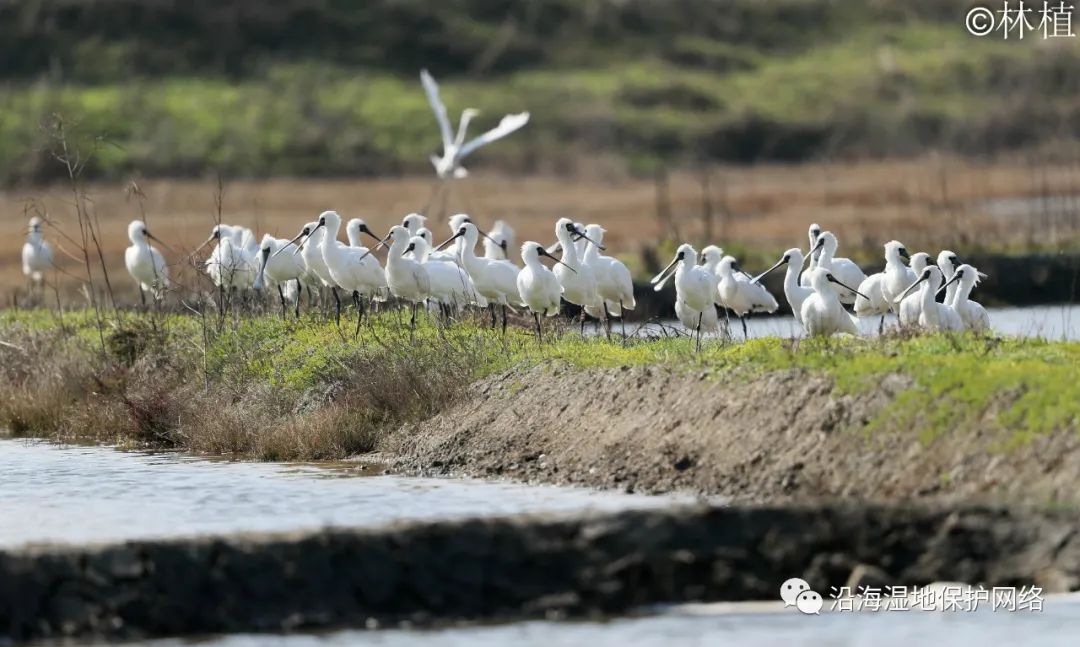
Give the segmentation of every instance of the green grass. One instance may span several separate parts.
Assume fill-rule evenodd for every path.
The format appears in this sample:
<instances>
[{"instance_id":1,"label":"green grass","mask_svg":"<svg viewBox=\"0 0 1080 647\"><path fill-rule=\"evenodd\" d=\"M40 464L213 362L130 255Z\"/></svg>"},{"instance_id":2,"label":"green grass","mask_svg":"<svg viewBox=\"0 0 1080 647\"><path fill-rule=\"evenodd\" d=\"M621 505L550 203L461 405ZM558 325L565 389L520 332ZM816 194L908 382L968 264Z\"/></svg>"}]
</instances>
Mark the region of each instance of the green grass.
<instances>
[{"instance_id":1,"label":"green grass","mask_svg":"<svg viewBox=\"0 0 1080 647\"><path fill-rule=\"evenodd\" d=\"M982 429L1004 432L1004 447L1021 446L1042 434L1075 431L1080 427L1080 343L942 335L866 339L784 340L770 337L742 343L703 342L700 352L687 337L616 342L564 333L540 346L527 329L512 327L505 337L472 320L443 329L424 318L412 338L398 313L378 314L354 341L349 325L345 330L315 317L288 322L269 316L231 320L204 345L199 319L189 316L164 316L152 324L146 317L129 313L106 329L106 350L102 353L93 315L86 311L68 312L60 319L45 311L0 311L0 340L25 346L28 340L49 339L49 344L31 352L62 354L109 374L113 365L137 365L143 355L152 365L167 365L186 380L204 379L210 391L219 390L242 400L244 393L268 389L294 406L312 394L331 392L361 376L376 376L414 396L409 415L427 415L425 379L434 384L449 375L449 393L477 379L514 368L562 363L582 370L661 365L677 371L700 372L710 379L751 380L774 371L799 370L832 378L835 397L872 391L886 375L907 375L912 386L900 393L862 431L868 434L914 429L927 444L944 433L968 433ZM393 412L392 399L399 394L379 392L388 401L375 420L401 420L402 412ZM0 347L0 351L13 356L17 351ZM410 373L404 380L394 373Z\"/></svg>"}]
</instances>

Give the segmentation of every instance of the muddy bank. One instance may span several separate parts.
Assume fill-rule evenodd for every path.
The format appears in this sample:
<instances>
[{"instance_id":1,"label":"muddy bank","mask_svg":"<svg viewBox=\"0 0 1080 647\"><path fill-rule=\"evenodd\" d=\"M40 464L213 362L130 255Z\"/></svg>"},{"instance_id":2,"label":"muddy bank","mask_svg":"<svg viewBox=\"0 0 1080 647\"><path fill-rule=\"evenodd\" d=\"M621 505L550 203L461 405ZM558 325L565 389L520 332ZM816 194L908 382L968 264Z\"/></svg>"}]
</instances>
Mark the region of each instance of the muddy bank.
<instances>
[{"instance_id":1,"label":"muddy bank","mask_svg":"<svg viewBox=\"0 0 1080 647\"><path fill-rule=\"evenodd\" d=\"M971 500L1022 502L1076 501L1075 476L1080 473L1080 438L1074 429L1032 436L1018 445L1015 434L998 425L998 415L1008 412L1014 392L974 407L962 423L928 437L932 422L916 412L894 425L890 406L909 389L919 388L908 375L889 374L861 393L842 395L829 376L801 370L786 370L757 375L651 367L588 370L551 365L503 373L472 385L469 398L421 424L403 426L385 443L393 469L410 473L475 475L541 482L581 484L637 492L695 491L744 501L769 502L828 498L889 501L947 496Z\"/></svg>"},{"instance_id":2,"label":"muddy bank","mask_svg":"<svg viewBox=\"0 0 1080 647\"><path fill-rule=\"evenodd\" d=\"M615 614L655 602L699 600L776 600L779 584L792 576L804 577L818 592L869 576L884 584L918 585L943 580L1011 586L1031 582L1052 591L1072 590L1080 583L1080 515L981 508L958 510L923 507L826 506L734 509L699 507L558 519L528 518L406 525L366 531L329 530L306 534L142 542L103 547L42 547L0 553L0 643L63 637L125 638L242 631L273 631L394 624Z\"/></svg>"}]
</instances>

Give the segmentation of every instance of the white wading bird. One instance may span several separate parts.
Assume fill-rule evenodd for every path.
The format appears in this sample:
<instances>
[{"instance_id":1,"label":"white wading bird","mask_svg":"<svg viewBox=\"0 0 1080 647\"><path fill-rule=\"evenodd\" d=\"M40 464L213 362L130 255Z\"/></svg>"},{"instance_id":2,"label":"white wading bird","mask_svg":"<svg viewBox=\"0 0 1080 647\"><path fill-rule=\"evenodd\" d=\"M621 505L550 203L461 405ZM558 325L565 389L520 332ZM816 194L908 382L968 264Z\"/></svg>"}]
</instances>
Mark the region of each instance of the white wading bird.
<instances>
[{"instance_id":1,"label":"white wading bird","mask_svg":"<svg viewBox=\"0 0 1080 647\"><path fill-rule=\"evenodd\" d=\"M468 273L456 263L441 261L429 261L430 243L424 236L416 235L411 237L406 253L421 263L428 273L430 284L430 300L438 304L442 315L447 319L461 306L474 304L482 308L487 307L487 301L476 289Z\"/></svg>"},{"instance_id":2,"label":"white wading bird","mask_svg":"<svg viewBox=\"0 0 1080 647\"><path fill-rule=\"evenodd\" d=\"M298 235L289 241L290 245L282 246L273 254L276 256L282 253L288 248L293 255L299 255L305 270L303 282L309 291L309 307L311 302L310 293L310 286L315 285L319 290L321 304L325 304L325 295L324 288L330 287L340 310L340 302L336 290L336 286L323 259L321 244L325 230L318 227L318 221L314 221L305 224Z\"/></svg>"},{"instance_id":3,"label":"white wading bird","mask_svg":"<svg viewBox=\"0 0 1080 647\"><path fill-rule=\"evenodd\" d=\"M910 255L902 243L894 240L885 244L884 249L886 264L882 272L871 275L859 285L858 290L868 298L857 297L854 306L855 314L859 317L867 317L880 315L879 334L883 332L886 313L897 310L896 297L915 281L917 274L905 265L903 259L910 259Z\"/></svg>"},{"instance_id":4,"label":"white wading bird","mask_svg":"<svg viewBox=\"0 0 1080 647\"><path fill-rule=\"evenodd\" d=\"M716 271L720 279L718 287L721 302L740 318L744 334L744 340L748 338L748 334L745 318L748 313L774 313L778 308L778 304L775 298L767 291L765 287L753 281L744 275L735 258L731 256L725 256L718 265Z\"/></svg>"},{"instance_id":5,"label":"white wading bird","mask_svg":"<svg viewBox=\"0 0 1080 647\"><path fill-rule=\"evenodd\" d=\"M935 266L928 266L923 271L918 279L901 295L901 299L913 291L922 283L920 295L922 309L919 319L919 326L929 330L943 332L961 331L965 327L958 313L949 306L936 302L935 298L937 293L944 283L941 270Z\"/></svg>"},{"instance_id":6,"label":"white wading bird","mask_svg":"<svg viewBox=\"0 0 1080 647\"><path fill-rule=\"evenodd\" d=\"M510 260L509 250L514 247L515 241L515 233L513 229L502 220L497 220L493 227L488 233L490 237L483 241L484 253L484 257L495 260Z\"/></svg>"},{"instance_id":7,"label":"white wading bird","mask_svg":"<svg viewBox=\"0 0 1080 647\"><path fill-rule=\"evenodd\" d=\"M529 120L529 112L505 115L495 128L465 143L464 139L469 120L479 113L471 108L463 112L456 139L452 133L445 105L440 98L438 85L427 70L422 70L420 74L422 84L439 126L443 147L442 157L432 155L430 159L440 179L461 178L468 176L467 170L461 166L461 161L475 150L510 134L527 124Z\"/></svg>"},{"instance_id":8,"label":"white wading bird","mask_svg":"<svg viewBox=\"0 0 1080 647\"><path fill-rule=\"evenodd\" d=\"M518 274L516 281L520 299L533 315L538 342L542 342L542 331L541 318L558 315L562 291L562 287L554 273L540 262L541 255L553 259L556 263L563 264L538 243L530 241L522 246L521 251L524 267Z\"/></svg>"},{"instance_id":9,"label":"white wading bird","mask_svg":"<svg viewBox=\"0 0 1080 647\"><path fill-rule=\"evenodd\" d=\"M800 281L800 285L809 289L811 276L809 271L817 268L818 259L820 255L820 250L814 252L817 245L818 239L822 232L820 225L816 223L812 223L808 228L809 250L807 255L810 261L806 272L802 274Z\"/></svg>"},{"instance_id":10,"label":"white wading bird","mask_svg":"<svg viewBox=\"0 0 1080 647\"><path fill-rule=\"evenodd\" d=\"M697 252L691 245L684 243L678 249L672 262L650 281L659 288L670 271L675 267L676 304L676 313L685 327L696 332L699 345L702 332L715 331L717 327L717 320L714 295L716 287L714 275L705 268L698 265ZM711 325L712 330L706 330L707 325Z\"/></svg>"},{"instance_id":11,"label":"white wading bird","mask_svg":"<svg viewBox=\"0 0 1080 647\"><path fill-rule=\"evenodd\" d=\"M387 257L385 272L385 282L394 296L410 302L411 306L410 328L415 329L417 307L431 296L431 284L429 275L425 266L414 259L405 256L412 246L410 234L405 227L399 225L391 228L387 238L391 241Z\"/></svg>"},{"instance_id":12,"label":"white wading bird","mask_svg":"<svg viewBox=\"0 0 1080 647\"><path fill-rule=\"evenodd\" d=\"M139 286L141 303L145 304L145 291L151 291L155 299L160 299L169 285L168 269L164 258L159 250L149 244L148 240L153 240L162 243L148 231L146 225L140 220L134 220L129 224L128 235L131 245L125 250L125 264L129 273Z\"/></svg>"},{"instance_id":13,"label":"white wading bird","mask_svg":"<svg viewBox=\"0 0 1080 647\"><path fill-rule=\"evenodd\" d=\"M956 269L961 263L957 256L954 252L947 250L942 250L937 257L937 264L941 271L944 279L949 286L946 290L944 301L945 305L952 305L958 286L957 282L949 284L953 276Z\"/></svg>"},{"instance_id":14,"label":"white wading bird","mask_svg":"<svg viewBox=\"0 0 1080 647\"><path fill-rule=\"evenodd\" d=\"M261 267L254 284L255 289L260 289L264 286L276 287L278 292L282 310L282 318L286 318L286 290L295 302L295 316L299 318L300 282L306 270L300 257L290 252L285 254L277 255L283 248L293 246L288 240L276 238L266 233L261 241L260 250Z\"/></svg>"},{"instance_id":15,"label":"white wading bird","mask_svg":"<svg viewBox=\"0 0 1080 647\"><path fill-rule=\"evenodd\" d=\"M562 287L563 299L582 308L581 317L582 333L584 329L585 308L591 307L599 311L602 307L594 275L591 268L583 263L574 239L583 239L587 243L592 242L582 229L567 218L561 218L556 223L555 234L562 249L561 263L554 268L554 272Z\"/></svg>"},{"instance_id":16,"label":"white wading bird","mask_svg":"<svg viewBox=\"0 0 1080 647\"><path fill-rule=\"evenodd\" d=\"M824 232L819 235L811 254L818 253L815 269L827 269L845 286L859 286L867 278L861 269L850 259L834 257L838 247L838 241L835 235L830 232ZM855 301L857 288L844 287L837 292L841 302L847 305L852 305Z\"/></svg>"},{"instance_id":17,"label":"white wading bird","mask_svg":"<svg viewBox=\"0 0 1080 647\"><path fill-rule=\"evenodd\" d=\"M911 294L900 301L899 310L899 319L901 327L911 327L918 326L921 312L921 300L919 294ZM912 255L909 263L913 274L910 285L921 275L930 262L930 255L924 252L919 252Z\"/></svg>"},{"instance_id":18,"label":"white wading bird","mask_svg":"<svg viewBox=\"0 0 1080 647\"><path fill-rule=\"evenodd\" d=\"M467 214L459 213L452 216L448 219L448 225L453 242L448 250L444 251L439 251L440 246L429 252L429 260L437 261L452 262L462 266L462 256L461 252L465 244L465 239L461 237L454 237L465 223L471 222L471 218Z\"/></svg>"},{"instance_id":19,"label":"white wading bird","mask_svg":"<svg viewBox=\"0 0 1080 647\"><path fill-rule=\"evenodd\" d=\"M719 291L720 279L718 272L718 266L725 256L723 249L715 245L708 245L701 251L701 265L711 274L714 281L714 303L721 308L725 308L724 304ZM725 321L727 324L728 311L724 309Z\"/></svg>"},{"instance_id":20,"label":"white wading bird","mask_svg":"<svg viewBox=\"0 0 1080 647\"><path fill-rule=\"evenodd\" d=\"M808 271L811 275L811 286L814 292L804 301L801 311L802 325L809 336L829 336L840 333L858 335L859 331L856 319L844 309L834 285L858 295L858 292L836 278L830 270L820 267Z\"/></svg>"},{"instance_id":21,"label":"white wading bird","mask_svg":"<svg viewBox=\"0 0 1080 647\"><path fill-rule=\"evenodd\" d=\"M475 253L475 248L479 235L485 235L471 222L466 219L456 233L437 247L438 250L462 238L464 242L460 249L460 258L462 266L470 276L477 291L487 299L492 318L492 328L496 325L495 305L500 305L502 309L502 327L504 334L507 323L507 310L511 303L516 304L521 303L517 287L517 278L520 268L508 261L500 261L478 257Z\"/></svg>"},{"instance_id":22,"label":"white wading bird","mask_svg":"<svg viewBox=\"0 0 1080 647\"><path fill-rule=\"evenodd\" d=\"M402 221L402 225L406 228L411 236L418 235L420 229L425 227L427 218L421 214L413 212L405 216Z\"/></svg>"},{"instance_id":23,"label":"white wading bird","mask_svg":"<svg viewBox=\"0 0 1080 647\"><path fill-rule=\"evenodd\" d=\"M966 329L977 332L985 331L990 325L989 317L982 305L969 299L971 291L985 275L979 272L970 265L964 264L957 267L951 280L943 286L947 289L951 285L958 286L952 302L948 307L956 311Z\"/></svg>"},{"instance_id":24,"label":"white wading bird","mask_svg":"<svg viewBox=\"0 0 1080 647\"><path fill-rule=\"evenodd\" d=\"M53 264L53 251L51 245L43 239L42 227L43 223L42 218L34 217L29 220L27 238L22 248L21 254L22 258L22 270L25 276L35 285L40 285L44 279L44 274Z\"/></svg>"},{"instance_id":25,"label":"white wading bird","mask_svg":"<svg viewBox=\"0 0 1080 647\"><path fill-rule=\"evenodd\" d=\"M585 309L592 316L608 320L609 316L619 317L622 321L624 338L625 332L624 310L632 310L637 306L633 291L633 281L628 268L618 259L600 254L605 229L597 224L590 224L584 229L587 236L596 243L587 246L582 262L590 268L594 275L598 294L602 302L602 308L591 306Z\"/></svg>"},{"instance_id":26,"label":"white wading bird","mask_svg":"<svg viewBox=\"0 0 1080 647\"><path fill-rule=\"evenodd\" d=\"M779 261L763 273L754 278L750 281L757 284L766 276L781 266L786 264L787 268L785 273L784 286L785 297L797 322L802 326L802 305L813 292L812 288L804 287L799 283L799 275L806 258L800 248L793 248L786 251Z\"/></svg>"},{"instance_id":27,"label":"white wading bird","mask_svg":"<svg viewBox=\"0 0 1080 647\"><path fill-rule=\"evenodd\" d=\"M301 243L301 248L317 243L319 252L333 284L341 288L351 295L357 311L357 333L364 313L363 298L374 299L386 285L383 269L375 257L370 255L368 247L345 245L338 240L341 222L339 214L334 211L327 211L322 213L307 239ZM357 218L355 237L359 243L359 234L368 228ZM337 299L337 316L340 323L340 299Z\"/></svg>"}]
</instances>

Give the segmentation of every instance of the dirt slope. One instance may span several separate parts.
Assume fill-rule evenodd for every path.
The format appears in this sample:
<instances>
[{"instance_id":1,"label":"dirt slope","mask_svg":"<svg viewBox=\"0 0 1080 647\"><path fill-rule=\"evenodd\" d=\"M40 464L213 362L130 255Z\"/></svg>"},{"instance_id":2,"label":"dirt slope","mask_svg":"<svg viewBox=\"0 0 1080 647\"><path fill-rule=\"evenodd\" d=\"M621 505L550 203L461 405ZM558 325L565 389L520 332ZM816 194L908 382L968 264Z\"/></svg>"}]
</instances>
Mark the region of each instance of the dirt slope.
<instances>
[{"instance_id":1,"label":"dirt slope","mask_svg":"<svg viewBox=\"0 0 1080 647\"><path fill-rule=\"evenodd\" d=\"M1080 437L1069 431L1041 437L1020 448L1005 448L1005 433L993 424L956 430L928 443L920 440L918 428L865 433L862 429L911 381L903 375L888 376L875 388L860 395L837 395L829 378L789 370L752 378L738 375L718 377L660 368L581 369L553 366L507 372L474 384L470 397L424 423L406 426L384 442L395 469L407 472L465 474L658 492L682 489L753 502L837 498L892 500L948 495L966 498L1044 503L1056 500L1076 501L1074 478L1080 471Z\"/></svg>"}]
</instances>

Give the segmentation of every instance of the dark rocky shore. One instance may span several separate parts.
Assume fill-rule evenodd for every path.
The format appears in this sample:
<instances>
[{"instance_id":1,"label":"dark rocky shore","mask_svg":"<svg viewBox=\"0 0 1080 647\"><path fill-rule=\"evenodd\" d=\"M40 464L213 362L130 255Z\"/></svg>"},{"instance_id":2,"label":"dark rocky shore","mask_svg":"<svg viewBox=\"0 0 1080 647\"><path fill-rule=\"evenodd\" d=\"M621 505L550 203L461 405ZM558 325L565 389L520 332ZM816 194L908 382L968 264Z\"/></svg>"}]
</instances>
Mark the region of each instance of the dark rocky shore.
<instances>
[{"instance_id":1,"label":"dark rocky shore","mask_svg":"<svg viewBox=\"0 0 1080 647\"><path fill-rule=\"evenodd\" d=\"M329 530L301 534L136 542L100 547L36 547L0 553L0 643L62 638L135 638L245 631L278 631L396 624L616 614L650 603L696 600L776 600L781 581L802 576L820 593L868 575L889 584L917 585L944 580L1007 586L1035 583L1050 591L1072 590L1080 583L1080 513L970 507L825 505L821 506L733 508L695 506L597 516L479 520L396 526L371 530Z\"/></svg>"}]
</instances>

